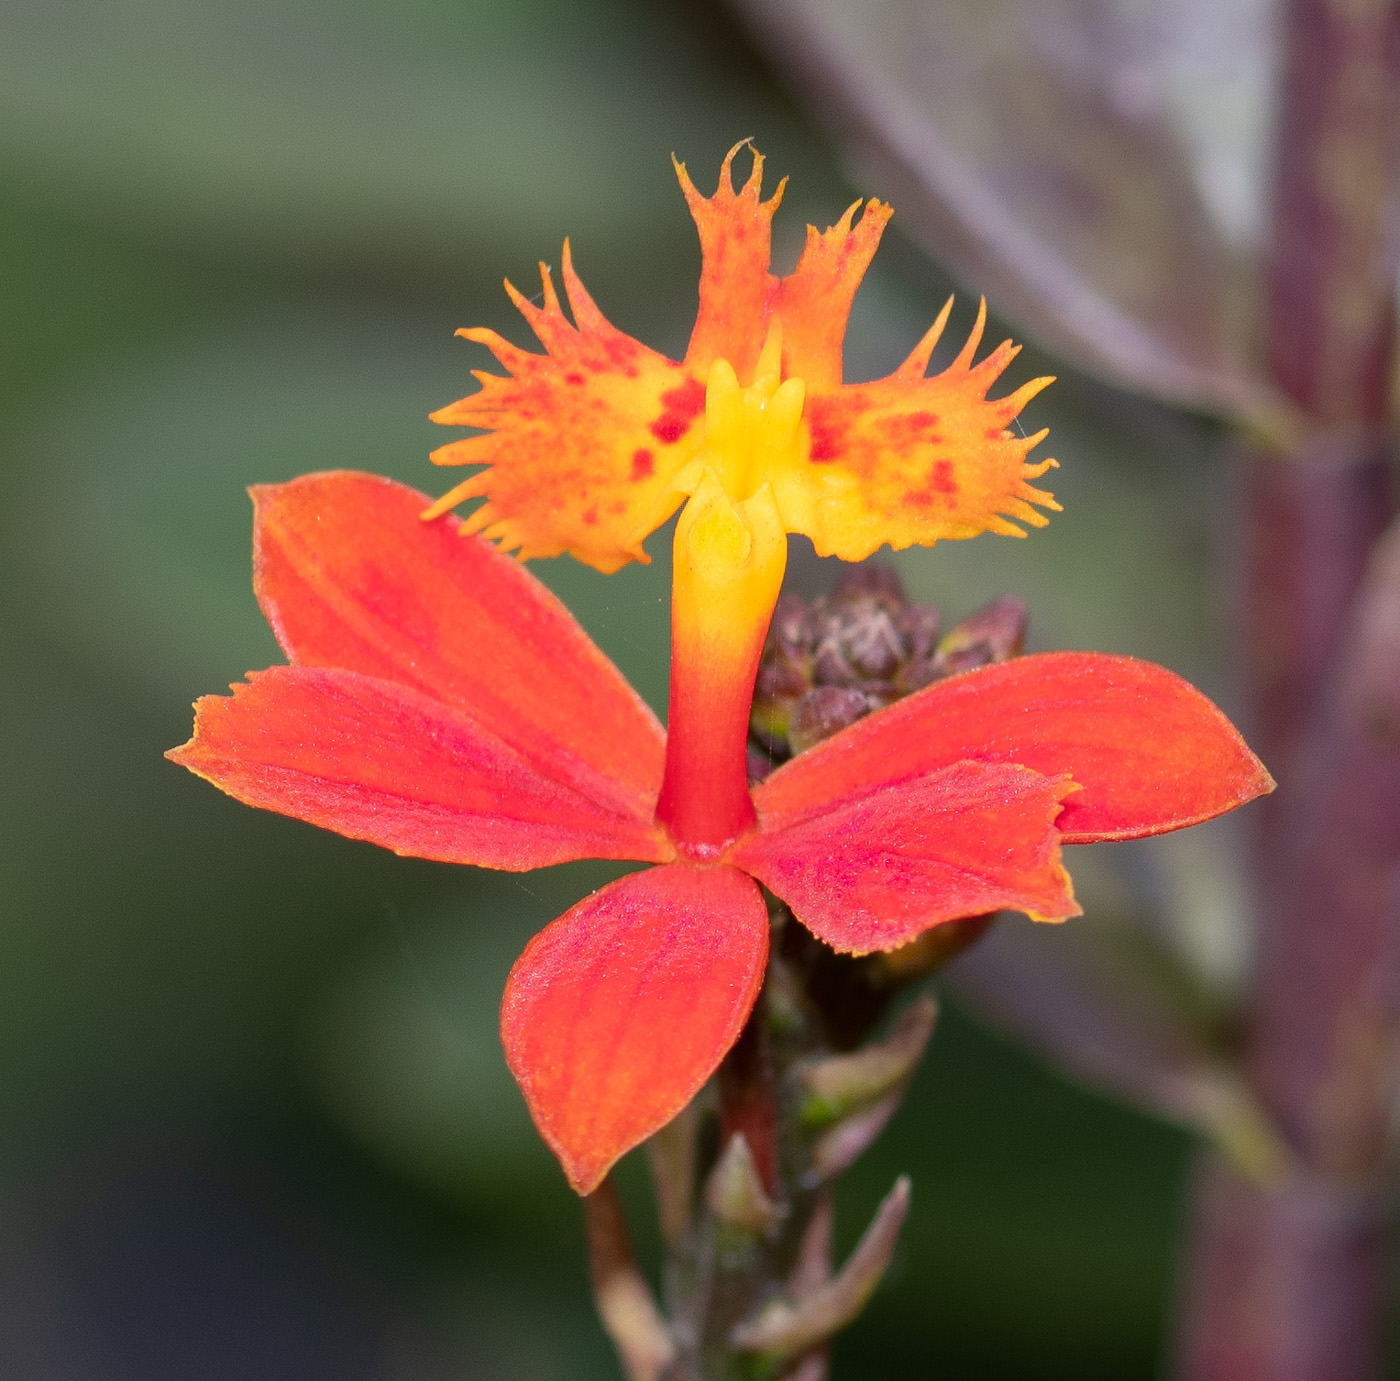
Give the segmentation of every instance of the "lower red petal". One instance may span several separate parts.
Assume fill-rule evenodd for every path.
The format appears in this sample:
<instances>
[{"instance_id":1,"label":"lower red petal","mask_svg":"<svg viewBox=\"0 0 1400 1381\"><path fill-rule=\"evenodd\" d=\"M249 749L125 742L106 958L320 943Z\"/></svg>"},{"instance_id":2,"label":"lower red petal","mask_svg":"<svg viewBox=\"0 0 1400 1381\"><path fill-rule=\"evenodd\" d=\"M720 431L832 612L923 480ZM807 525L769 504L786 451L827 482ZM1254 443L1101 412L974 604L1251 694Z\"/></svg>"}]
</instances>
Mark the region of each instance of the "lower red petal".
<instances>
[{"instance_id":1,"label":"lower red petal","mask_svg":"<svg viewBox=\"0 0 1400 1381\"><path fill-rule=\"evenodd\" d=\"M943 680L857 723L780 768L753 791L759 818L783 818L828 807L853 795L964 760L1021 764L1049 776L1068 774L1082 789L1067 800L1058 824L1066 844L1157 834L1213 818L1273 789L1272 779L1224 714L1198 690L1165 668L1127 657L1071 652L1026 656Z\"/></svg>"},{"instance_id":2,"label":"lower red petal","mask_svg":"<svg viewBox=\"0 0 1400 1381\"><path fill-rule=\"evenodd\" d=\"M470 717L408 687L353 672L305 667L277 667L251 676L228 697L205 696L197 704L194 738L166 755L238 799L415 857L518 871L581 858L609 858L660 861L672 855L671 846L649 818L649 795L611 782L570 759L550 774L550 759L532 760Z\"/></svg>"},{"instance_id":3,"label":"lower red petal","mask_svg":"<svg viewBox=\"0 0 1400 1381\"><path fill-rule=\"evenodd\" d=\"M673 864L630 875L594 893L536 936L516 963L506 987L501 1019L505 1054L541 1134L560 1160L571 1185L581 1195L592 1191L619 1157L671 1120L699 1091L739 1035L762 983L768 948L768 918L763 898L752 880L732 868Z\"/></svg>"},{"instance_id":4,"label":"lower red petal","mask_svg":"<svg viewBox=\"0 0 1400 1381\"><path fill-rule=\"evenodd\" d=\"M1003 909L1021 910L1042 919L1059 920L1079 913L1068 876L1061 863L1056 817L1075 788L1067 777L1048 777L1021 766L962 762L921 777L844 800L823 811L783 823L772 819L728 852L727 860L749 871L791 907L800 921L836 950L855 953L895 949L940 923Z\"/></svg>"}]
</instances>

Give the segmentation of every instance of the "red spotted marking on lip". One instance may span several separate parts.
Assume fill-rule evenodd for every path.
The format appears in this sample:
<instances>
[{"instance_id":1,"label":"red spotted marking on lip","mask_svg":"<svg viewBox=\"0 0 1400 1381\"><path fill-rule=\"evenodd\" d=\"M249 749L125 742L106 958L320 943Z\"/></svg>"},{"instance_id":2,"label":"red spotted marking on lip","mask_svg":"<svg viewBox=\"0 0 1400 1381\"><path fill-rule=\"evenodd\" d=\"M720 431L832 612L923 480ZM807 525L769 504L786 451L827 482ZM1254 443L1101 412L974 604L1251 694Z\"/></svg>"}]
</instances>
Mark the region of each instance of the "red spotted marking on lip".
<instances>
[{"instance_id":1,"label":"red spotted marking on lip","mask_svg":"<svg viewBox=\"0 0 1400 1381\"><path fill-rule=\"evenodd\" d=\"M922 409L903 414L895 414L883 420L881 426L889 445L906 450L920 444L936 444L942 439L933 431L939 420L936 414Z\"/></svg>"},{"instance_id":2,"label":"red spotted marking on lip","mask_svg":"<svg viewBox=\"0 0 1400 1381\"><path fill-rule=\"evenodd\" d=\"M703 412L705 404L705 385L698 379L691 377L677 387L662 394L660 400L665 410L657 419L650 424L649 430L664 444L674 444L687 433L695 419Z\"/></svg>"},{"instance_id":3,"label":"red spotted marking on lip","mask_svg":"<svg viewBox=\"0 0 1400 1381\"><path fill-rule=\"evenodd\" d=\"M652 451L646 448L639 448L633 452L631 463L631 477L635 482L650 477L654 472L654 457Z\"/></svg>"},{"instance_id":4,"label":"red spotted marking on lip","mask_svg":"<svg viewBox=\"0 0 1400 1381\"><path fill-rule=\"evenodd\" d=\"M959 486L954 476L954 466L951 460L941 459L934 462L929 471L926 483L923 487L906 493L905 500L909 505L921 509L929 509L935 504L935 495L942 495L944 508L954 508L955 498L959 491Z\"/></svg>"},{"instance_id":5,"label":"red spotted marking on lip","mask_svg":"<svg viewBox=\"0 0 1400 1381\"><path fill-rule=\"evenodd\" d=\"M602 356L616 369L629 378L637 378L636 358L647 348L638 341L620 332L615 332L599 340Z\"/></svg>"},{"instance_id":6,"label":"red spotted marking on lip","mask_svg":"<svg viewBox=\"0 0 1400 1381\"><path fill-rule=\"evenodd\" d=\"M582 386L585 382L585 376L577 372L570 372L565 375L565 382L571 385L578 386Z\"/></svg>"},{"instance_id":7,"label":"red spotted marking on lip","mask_svg":"<svg viewBox=\"0 0 1400 1381\"><path fill-rule=\"evenodd\" d=\"M845 404L845 400L820 396L809 398L806 411L810 440L808 459L814 463L829 463L840 458L846 450L851 410Z\"/></svg>"}]
</instances>

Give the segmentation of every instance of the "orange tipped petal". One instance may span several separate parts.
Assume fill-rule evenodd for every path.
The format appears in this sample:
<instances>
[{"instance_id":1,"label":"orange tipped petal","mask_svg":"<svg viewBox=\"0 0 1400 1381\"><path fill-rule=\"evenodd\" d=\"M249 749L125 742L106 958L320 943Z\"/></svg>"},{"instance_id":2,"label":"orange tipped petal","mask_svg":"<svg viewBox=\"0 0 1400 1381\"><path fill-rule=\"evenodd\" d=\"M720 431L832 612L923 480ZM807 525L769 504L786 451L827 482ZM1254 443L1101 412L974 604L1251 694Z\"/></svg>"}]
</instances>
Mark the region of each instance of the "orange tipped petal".
<instances>
[{"instance_id":1,"label":"orange tipped petal","mask_svg":"<svg viewBox=\"0 0 1400 1381\"><path fill-rule=\"evenodd\" d=\"M464 711L517 749L542 752L549 761L568 758L652 801L660 787L665 739L654 715L556 598L530 573L480 539L462 537L454 520L421 521L427 498L406 486L363 473L333 472L255 489L254 570L258 598L288 658L299 665L337 667L393 681Z\"/></svg>"},{"instance_id":2,"label":"orange tipped petal","mask_svg":"<svg viewBox=\"0 0 1400 1381\"><path fill-rule=\"evenodd\" d=\"M860 222L853 227L851 221L860 201L850 207L836 225L821 233L809 224L805 246L793 273L780 282L773 296L773 307L783 323L783 369L786 376L803 378L809 389L838 387L842 381L842 344L854 295L875 253L884 228L892 214L892 208L873 199L864 206Z\"/></svg>"},{"instance_id":3,"label":"orange tipped petal","mask_svg":"<svg viewBox=\"0 0 1400 1381\"><path fill-rule=\"evenodd\" d=\"M742 382L749 382L762 346L770 297L777 284L769 272L772 218L782 198L785 179L767 202L761 201L762 157L753 149L750 177L736 194L732 184L732 163L743 142L726 154L715 194L707 199L695 188L683 164L675 162L676 173L699 234L703 254L697 318L684 361L697 377L703 379L716 359L726 359Z\"/></svg>"},{"instance_id":4,"label":"orange tipped petal","mask_svg":"<svg viewBox=\"0 0 1400 1381\"><path fill-rule=\"evenodd\" d=\"M673 476L696 453L701 432L696 422L704 407L704 384L691 372L611 326L582 288L565 245L563 275L575 323L566 319L545 269L543 305L537 307L512 290L513 299L546 349L543 355L521 350L487 329L464 330L458 334L490 348L507 372L505 376L479 373L480 390L432 415L436 422L482 428L486 433L450 443L434 453L433 460L442 465L478 464L488 468L438 501L432 512L440 513L471 496L487 499L468 519L468 531L483 531L526 559L568 553L606 573L632 560L647 561L641 542L677 508L681 496L672 489Z\"/></svg>"},{"instance_id":5,"label":"orange tipped petal","mask_svg":"<svg viewBox=\"0 0 1400 1381\"><path fill-rule=\"evenodd\" d=\"M506 1056L543 1137L557 1155L574 1190L591 1193L619 1157L671 1120L698 1092L737 1038L757 996L768 954L767 911L756 884L735 869L670 865L627 876L585 899L535 937L512 970L502 1006L501 1027Z\"/></svg>"},{"instance_id":6,"label":"orange tipped petal","mask_svg":"<svg viewBox=\"0 0 1400 1381\"><path fill-rule=\"evenodd\" d=\"M1021 764L1047 776L1069 775L1082 789L1069 797L1056 823L1066 844L1158 834L1213 818L1273 789L1272 779L1224 714L1200 692L1165 668L1126 657L1074 652L1030 655L940 681L861 721L789 762L753 790L760 822L781 821L824 810L851 797L964 760Z\"/></svg>"},{"instance_id":7,"label":"orange tipped petal","mask_svg":"<svg viewBox=\"0 0 1400 1381\"><path fill-rule=\"evenodd\" d=\"M858 954L901 947L934 925L1002 909L1020 910L1044 920L1060 920L1079 914L1068 875L1062 865L1055 819L1074 786L1067 776L1049 777L1016 765L961 762L896 784L840 798L818 812L766 811L761 833L747 837L728 852L726 859L750 872L791 907L798 920L836 950Z\"/></svg>"},{"instance_id":8,"label":"orange tipped petal","mask_svg":"<svg viewBox=\"0 0 1400 1381\"><path fill-rule=\"evenodd\" d=\"M235 687L233 697L207 696L198 701L194 737L166 755L247 804L284 814L411 856L518 871L586 857L661 861L673 853L649 818L649 798L590 770L569 754L552 756L536 743L528 756L467 715L406 686L349 671L308 667L274 667Z\"/></svg>"}]
</instances>

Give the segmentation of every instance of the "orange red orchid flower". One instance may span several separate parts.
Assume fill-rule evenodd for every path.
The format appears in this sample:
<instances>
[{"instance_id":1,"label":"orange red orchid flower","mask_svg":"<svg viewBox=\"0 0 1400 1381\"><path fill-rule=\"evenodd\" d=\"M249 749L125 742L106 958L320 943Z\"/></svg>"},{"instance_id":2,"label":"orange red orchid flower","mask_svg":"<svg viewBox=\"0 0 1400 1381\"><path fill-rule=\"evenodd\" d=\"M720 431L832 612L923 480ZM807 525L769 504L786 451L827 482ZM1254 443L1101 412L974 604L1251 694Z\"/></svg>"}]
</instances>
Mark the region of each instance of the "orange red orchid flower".
<instances>
[{"instance_id":1,"label":"orange red orchid flower","mask_svg":"<svg viewBox=\"0 0 1400 1381\"><path fill-rule=\"evenodd\" d=\"M826 943L850 953L894 949L937 923L1009 907L1055 921L1078 913L1059 845L1160 833L1213 817L1268 789L1268 777L1221 712L1172 672L1128 658L1082 653L1030 655L933 684L792 760L751 792L752 823L712 854L687 847L657 816L668 745L654 716L553 595L523 567L446 519L422 522L423 496L388 479L334 472L255 490L255 590L290 664L253 674L229 696L199 700L194 738L169 755L238 799L414 856L517 871L588 857L652 863L588 897L534 938L512 971L501 1015L506 1054L538 1125L578 1192L590 1192L618 1157L670 1120L705 1083L740 1032L764 976L769 928L760 882ZM672 734L704 748L703 704L699 726L673 725Z\"/></svg>"},{"instance_id":2,"label":"orange red orchid flower","mask_svg":"<svg viewBox=\"0 0 1400 1381\"><path fill-rule=\"evenodd\" d=\"M417 857L517 871L588 857L649 863L579 903L533 939L511 973L501 1014L504 1049L538 1127L580 1194L690 1102L738 1037L763 980L768 949L767 887L822 941L849 954L895 949L937 924L1006 908L1057 921L1078 913L1060 845L1142 836L1198 823L1272 788L1268 775L1218 709L1170 671L1131 659L1086 653L1032 655L938 682L849 727L748 788L744 752L755 673L793 530L842 555L1043 522L1026 442L1005 429L1040 380L995 403L984 395L1013 352L1007 345L973 367L974 339L945 374L923 379L936 328L890 380L844 386L839 359L847 309L889 212L877 202L809 241L793 276L768 275L768 228L778 198L760 201L758 157L747 185L702 199L679 169L704 248L700 313L685 361L672 363L608 326L564 260L571 326L546 279L543 308L516 299L547 349L536 356L477 331L510 371L438 417L488 428L438 457L488 466L438 503L386 479L341 471L255 489L255 592L289 661L197 704L194 737L168 755L238 799ZM641 541L684 501L674 541L671 684L667 732L563 607L533 576L480 535L534 556L568 551L606 571L643 554ZM471 495L487 498L462 530L446 510Z\"/></svg>"}]
</instances>

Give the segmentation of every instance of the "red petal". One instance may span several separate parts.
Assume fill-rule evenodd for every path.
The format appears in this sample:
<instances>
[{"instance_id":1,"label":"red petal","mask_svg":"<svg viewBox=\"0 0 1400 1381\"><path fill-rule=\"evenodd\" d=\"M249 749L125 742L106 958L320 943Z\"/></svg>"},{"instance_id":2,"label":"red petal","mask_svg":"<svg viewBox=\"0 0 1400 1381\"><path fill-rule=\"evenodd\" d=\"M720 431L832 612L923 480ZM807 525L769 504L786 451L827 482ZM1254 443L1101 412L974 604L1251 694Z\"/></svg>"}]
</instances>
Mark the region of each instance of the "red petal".
<instances>
[{"instance_id":1,"label":"red petal","mask_svg":"<svg viewBox=\"0 0 1400 1381\"><path fill-rule=\"evenodd\" d=\"M897 948L936 924L1003 909L1021 910L1045 920L1061 920L1078 913L1068 875L1061 864L1056 817L1074 787L1066 776L1047 777L1022 766L961 762L914 779L841 800L818 813L804 812L795 817L769 812L759 833L739 842L725 858L750 872L782 899L814 934L840 951L858 953Z\"/></svg>"},{"instance_id":2,"label":"red petal","mask_svg":"<svg viewBox=\"0 0 1400 1381\"><path fill-rule=\"evenodd\" d=\"M855 795L966 759L1021 764L1050 777L1068 773L1083 789L1069 798L1057 823L1066 844L1152 835L1202 822L1272 790L1273 781L1221 710L1188 683L1162 667L1125 657L1073 652L1026 656L939 682L859 722L779 769L753 791L761 820L819 810Z\"/></svg>"},{"instance_id":3,"label":"red petal","mask_svg":"<svg viewBox=\"0 0 1400 1381\"><path fill-rule=\"evenodd\" d=\"M739 1035L763 979L768 947L767 910L756 885L736 869L670 865L627 876L585 899L535 937L511 971L502 1007L502 1034L506 1056L542 1135L560 1160L572 1187L582 1195L592 1191L619 1157L671 1120L695 1096Z\"/></svg>"},{"instance_id":4,"label":"red petal","mask_svg":"<svg viewBox=\"0 0 1400 1381\"><path fill-rule=\"evenodd\" d=\"M206 696L198 702L194 738L167 755L245 803L285 814L413 856L518 871L589 856L659 861L674 854L651 818L645 799L562 754L543 768L481 724L410 688L352 672L304 667L277 667L252 676L229 697Z\"/></svg>"},{"instance_id":5,"label":"red petal","mask_svg":"<svg viewBox=\"0 0 1400 1381\"><path fill-rule=\"evenodd\" d=\"M397 682L469 712L485 726L515 746L571 755L598 773L656 797L664 764L664 738L655 717L557 599L539 581L484 540L460 536L454 519L420 520L429 499L404 485L362 473L332 472L255 489L255 583L260 603L289 659L302 665L336 667Z\"/></svg>"}]
</instances>

